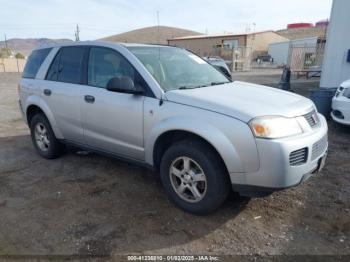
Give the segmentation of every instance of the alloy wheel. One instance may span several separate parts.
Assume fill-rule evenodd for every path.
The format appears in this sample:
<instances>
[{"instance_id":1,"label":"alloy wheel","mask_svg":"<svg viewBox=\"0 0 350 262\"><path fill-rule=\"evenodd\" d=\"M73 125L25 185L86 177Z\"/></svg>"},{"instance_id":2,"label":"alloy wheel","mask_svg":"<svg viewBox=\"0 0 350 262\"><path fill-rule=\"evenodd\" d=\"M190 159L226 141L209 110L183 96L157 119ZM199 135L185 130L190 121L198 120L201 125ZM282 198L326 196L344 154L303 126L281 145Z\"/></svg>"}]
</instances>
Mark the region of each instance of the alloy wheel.
<instances>
[{"instance_id":1,"label":"alloy wheel","mask_svg":"<svg viewBox=\"0 0 350 262\"><path fill-rule=\"evenodd\" d=\"M169 173L171 184L177 195L187 202L194 203L201 201L204 197L207 191L207 182L205 174L203 170L199 164L191 158L182 156L177 158L171 163Z\"/></svg>"},{"instance_id":2,"label":"alloy wheel","mask_svg":"<svg viewBox=\"0 0 350 262\"><path fill-rule=\"evenodd\" d=\"M39 123L36 124L35 129L35 141L40 150L44 151L48 151L49 150L50 142L48 137L48 133L46 128L44 124L39 122Z\"/></svg>"}]
</instances>

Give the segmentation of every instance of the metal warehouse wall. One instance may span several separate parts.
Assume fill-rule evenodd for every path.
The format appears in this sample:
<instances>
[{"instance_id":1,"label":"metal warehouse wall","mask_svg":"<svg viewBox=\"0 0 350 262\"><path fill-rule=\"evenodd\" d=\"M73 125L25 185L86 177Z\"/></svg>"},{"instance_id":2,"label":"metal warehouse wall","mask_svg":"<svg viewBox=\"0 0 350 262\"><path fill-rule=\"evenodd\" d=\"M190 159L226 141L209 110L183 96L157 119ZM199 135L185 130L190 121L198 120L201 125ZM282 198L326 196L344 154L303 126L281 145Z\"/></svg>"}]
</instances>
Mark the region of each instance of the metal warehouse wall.
<instances>
[{"instance_id":1,"label":"metal warehouse wall","mask_svg":"<svg viewBox=\"0 0 350 262\"><path fill-rule=\"evenodd\" d=\"M269 45L268 52L274 60L275 63L279 65L286 64L287 64L288 59L289 45L289 40L288 42L274 43Z\"/></svg>"},{"instance_id":2,"label":"metal warehouse wall","mask_svg":"<svg viewBox=\"0 0 350 262\"><path fill-rule=\"evenodd\" d=\"M330 22L328 30L326 48L320 86L323 88L334 88L339 86L341 82L345 80L350 79L350 64L346 60L348 52L350 48L350 32L349 28L350 22L350 17L349 13L350 9L350 0L334 0L332 9Z\"/></svg>"}]
</instances>

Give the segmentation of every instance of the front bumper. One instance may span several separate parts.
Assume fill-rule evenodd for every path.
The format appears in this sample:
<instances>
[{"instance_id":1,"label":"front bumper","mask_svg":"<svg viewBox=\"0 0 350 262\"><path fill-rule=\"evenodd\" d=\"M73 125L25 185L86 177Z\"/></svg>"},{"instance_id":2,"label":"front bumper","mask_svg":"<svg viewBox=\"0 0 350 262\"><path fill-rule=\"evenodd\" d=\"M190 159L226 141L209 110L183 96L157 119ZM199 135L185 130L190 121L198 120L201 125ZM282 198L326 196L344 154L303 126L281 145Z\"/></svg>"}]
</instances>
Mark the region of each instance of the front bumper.
<instances>
[{"instance_id":1,"label":"front bumper","mask_svg":"<svg viewBox=\"0 0 350 262\"><path fill-rule=\"evenodd\" d=\"M334 97L332 100L332 109L331 116L333 120L341 124L348 125L350 125L350 99L346 98L348 97L341 96L337 96L339 97Z\"/></svg>"},{"instance_id":2,"label":"front bumper","mask_svg":"<svg viewBox=\"0 0 350 262\"><path fill-rule=\"evenodd\" d=\"M259 153L260 167L258 171L251 173L230 173L232 185L234 190L239 192L244 191L248 188L254 189L265 189L265 191L274 191L294 186L309 178L310 174L317 170L320 165L320 161L326 153L328 149L328 139L327 134L328 130L327 123L324 117L319 114L320 124L309 132L303 134L299 136L277 139L256 139L257 148ZM291 152L306 148L306 153L305 162L297 165L290 165L290 158Z\"/></svg>"}]
</instances>

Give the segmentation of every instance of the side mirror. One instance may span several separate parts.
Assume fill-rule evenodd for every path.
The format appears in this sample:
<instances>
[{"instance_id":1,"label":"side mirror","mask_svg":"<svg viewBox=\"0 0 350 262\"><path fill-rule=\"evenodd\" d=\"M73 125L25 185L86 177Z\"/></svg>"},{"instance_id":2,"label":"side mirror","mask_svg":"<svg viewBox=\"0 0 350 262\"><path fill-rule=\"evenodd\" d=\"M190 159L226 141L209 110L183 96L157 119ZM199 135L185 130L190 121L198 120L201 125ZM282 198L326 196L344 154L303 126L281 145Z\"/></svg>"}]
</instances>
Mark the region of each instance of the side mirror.
<instances>
[{"instance_id":1,"label":"side mirror","mask_svg":"<svg viewBox=\"0 0 350 262\"><path fill-rule=\"evenodd\" d=\"M106 89L109 91L115 92L126 93L130 94L139 95L143 93L143 91L136 88L133 81L130 77L124 76L120 77L115 77L111 79L108 81Z\"/></svg>"}]
</instances>

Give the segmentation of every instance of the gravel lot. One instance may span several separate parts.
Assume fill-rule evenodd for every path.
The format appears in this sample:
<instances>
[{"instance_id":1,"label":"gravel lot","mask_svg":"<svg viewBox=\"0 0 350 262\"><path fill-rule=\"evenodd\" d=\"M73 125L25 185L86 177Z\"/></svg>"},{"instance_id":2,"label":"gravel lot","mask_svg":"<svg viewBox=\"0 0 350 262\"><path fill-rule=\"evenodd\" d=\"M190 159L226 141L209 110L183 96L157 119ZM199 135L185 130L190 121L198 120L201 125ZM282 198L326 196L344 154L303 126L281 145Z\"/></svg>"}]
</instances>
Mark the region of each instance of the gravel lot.
<instances>
[{"instance_id":1,"label":"gravel lot","mask_svg":"<svg viewBox=\"0 0 350 262\"><path fill-rule=\"evenodd\" d=\"M275 193L266 198L252 199L238 198L233 194L220 210L212 215L200 217L185 213L173 206L166 198L156 174L142 168L123 162L94 154L85 155L69 152L59 159L50 161L40 158L35 152L30 140L29 133L21 118L17 105L17 85L20 75L13 73L0 73L0 255L91 255L144 254L256 254L260 255L271 254L316 254L331 255L337 254L350 255L350 128L341 127L329 121L330 135L329 160L323 172L314 176L298 187ZM268 76L263 76L248 74L237 74L236 79L247 79L256 82L271 83L280 77L272 73ZM314 80L298 86L317 86Z\"/></svg>"}]
</instances>

